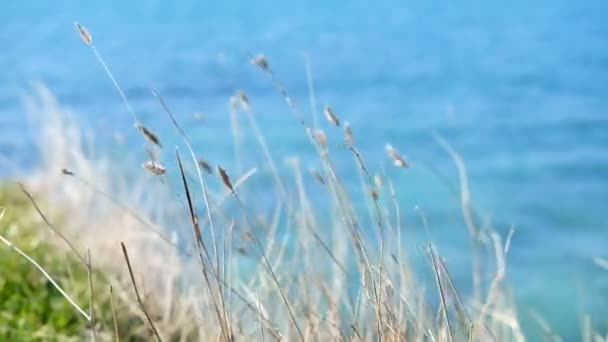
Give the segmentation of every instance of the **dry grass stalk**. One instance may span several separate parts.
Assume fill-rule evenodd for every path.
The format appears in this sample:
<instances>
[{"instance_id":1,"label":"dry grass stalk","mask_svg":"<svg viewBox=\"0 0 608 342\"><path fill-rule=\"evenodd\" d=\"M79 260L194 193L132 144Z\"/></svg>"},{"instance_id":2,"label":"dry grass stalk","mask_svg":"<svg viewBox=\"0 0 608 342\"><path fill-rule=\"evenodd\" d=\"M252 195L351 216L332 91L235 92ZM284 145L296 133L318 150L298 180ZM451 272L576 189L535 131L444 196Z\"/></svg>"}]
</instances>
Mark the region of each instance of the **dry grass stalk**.
<instances>
[{"instance_id":1,"label":"dry grass stalk","mask_svg":"<svg viewBox=\"0 0 608 342\"><path fill-rule=\"evenodd\" d=\"M146 146L145 148L144 146L144 150L147 154L150 160L156 161L160 159L159 151L156 149Z\"/></svg>"},{"instance_id":2,"label":"dry grass stalk","mask_svg":"<svg viewBox=\"0 0 608 342\"><path fill-rule=\"evenodd\" d=\"M439 144L450 156L457 167L460 186L460 201L462 213L470 236L473 252L473 278L474 298L477 303L481 303L481 255L480 230L475 221L475 217L472 202L472 197L470 192L468 174L463 158L456 151L444 138L437 134L434 134L434 138Z\"/></svg>"},{"instance_id":3,"label":"dry grass stalk","mask_svg":"<svg viewBox=\"0 0 608 342\"><path fill-rule=\"evenodd\" d=\"M159 176L163 175L166 173L166 169L160 162L150 161L146 161L142 166L149 172L154 175Z\"/></svg>"},{"instance_id":4,"label":"dry grass stalk","mask_svg":"<svg viewBox=\"0 0 608 342\"><path fill-rule=\"evenodd\" d=\"M340 121L338 117L335 114L333 110L330 106L325 106L324 109L324 113L328 122L335 126L340 126Z\"/></svg>"},{"instance_id":5,"label":"dry grass stalk","mask_svg":"<svg viewBox=\"0 0 608 342\"><path fill-rule=\"evenodd\" d=\"M397 167L404 168L408 168L409 164L403 156L398 152L396 148L389 144L385 144L385 149L389 158L393 160L393 164Z\"/></svg>"},{"instance_id":6,"label":"dry grass stalk","mask_svg":"<svg viewBox=\"0 0 608 342\"><path fill-rule=\"evenodd\" d=\"M265 250L258 236L254 230L254 226L247 212L243 203L236 192L232 191L233 194L250 229L249 231L258 250L266 266L267 270L277 289L294 327L301 341L306 341L303 333L299 325L289 301L281 286L280 282L273 268L272 264L268 258ZM225 170L218 166L218 170L225 186L232 190L232 186Z\"/></svg>"},{"instance_id":7,"label":"dry grass stalk","mask_svg":"<svg viewBox=\"0 0 608 342\"><path fill-rule=\"evenodd\" d=\"M358 330L358 328L353 324L351 324L350 327L353 331L359 340L363 342L364 341L365 341L362 336Z\"/></svg>"},{"instance_id":8,"label":"dry grass stalk","mask_svg":"<svg viewBox=\"0 0 608 342\"><path fill-rule=\"evenodd\" d=\"M446 326L449 338L449 342L453 341L453 336L450 321L448 315L447 302L446 295L441 278L439 271L438 265L437 258L431 245L429 244L427 248L430 255L433 268L441 302L441 306L443 315L444 323Z\"/></svg>"},{"instance_id":9,"label":"dry grass stalk","mask_svg":"<svg viewBox=\"0 0 608 342\"><path fill-rule=\"evenodd\" d=\"M78 22L74 22L76 28L83 41L90 47L106 73L112 82L122 99L124 104L128 111L132 116L135 123L139 122L135 113L127 99L123 91L116 80L109 68L95 47L92 42L92 37L88 30Z\"/></svg>"},{"instance_id":10,"label":"dry grass stalk","mask_svg":"<svg viewBox=\"0 0 608 342\"><path fill-rule=\"evenodd\" d=\"M318 122L317 115L318 117L317 108L317 104L315 95L313 77L312 72L312 68L308 54L305 54L305 62L306 74L309 96L309 100L310 106L312 113L312 120L314 128L318 127Z\"/></svg>"},{"instance_id":11,"label":"dry grass stalk","mask_svg":"<svg viewBox=\"0 0 608 342\"><path fill-rule=\"evenodd\" d=\"M179 125L172 112L160 94L153 88L152 91L153 95L158 99L162 107L170 119L175 128L176 128L184 140L196 169L199 182L202 191L205 207L207 214L207 219L209 223L213 243L215 262L216 269L214 274L219 274L220 270L218 250L218 244L215 231L215 225L211 211L211 208L208 196L206 184L202 175L201 168L198 162L199 161L194 152L190 140L181 126ZM178 154L178 161L181 161Z\"/></svg>"},{"instance_id":12,"label":"dry grass stalk","mask_svg":"<svg viewBox=\"0 0 608 342\"><path fill-rule=\"evenodd\" d=\"M94 304L94 298L93 275L93 270L92 268L90 251L87 247L86 256L86 263L88 276L88 280L90 295L90 319L91 317L90 323L92 334L92 338L93 342L96 342L98 339L96 327L96 322Z\"/></svg>"},{"instance_id":13,"label":"dry grass stalk","mask_svg":"<svg viewBox=\"0 0 608 342\"><path fill-rule=\"evenodd\" d=\"M156 328L142 300L135 280L134 275L128 254L127 250L123 242L120 242L121 246L130 277L134 290L136 297L137 302L140 309L144 315L151 329L157 340L157 341L161 342L162 340L157 329Z\"/></svg>"},{"instance_id":14,"label":"dry grass stalk","mask_svg":"<svg viewBox=\"0 0 608 342\"><path fill-rule=\"evenodd\" d=\"M182 162L178 151L176 148L176 157L182 181L186 195L191 222L195 235L196 242L198 250L199 260L205 282L206 285L212 297L213 308L214 308L224 339L231 342L233 334L228 332L229 327L227 315L222 293L222 287L223 283L219 276L219 266L217 273L213 272L213 267L210 268L215 277L220 293L220 300L222 304L222 309L221 313L216 300L211 282L205 264L204 253L209 264L212 265L212 260L202 237L198 218L188 184L186 178Z\"/></svg>"},{"instance_id":15,"label":"dry grass stalk","mask_svg":"<svg viewBox=\"0 0 608 342\"><path fill-rule=\"evenodd\" d=\"M143 125L141 124L137 124L136 127L149 141L161 148L162 148L162 145L158 136L149 129Z\"/></svg>"},{"instance_id":16,"label":"dry grass stalk","mask_svg":"<svg viewBox=\"0 0 608 342\"><path fill-rule=\"evenodd\" d=\"M530 311L530 316L531 314L533 320L541 329L546 341L561 342L562 342L562 340L558 335L554 333L550 325L539 313L532 309Z\"/></svg>"},{"instance_id":17,"label":"dry grass stalk","mask_svg":"<svg viewBox=\"0 0 608 342\"><path fill-rule=\"evenodd\" d=\"M256 299L258 311L258 316L257 318L260 324L260 330L262 341L263 342L265 342L265 334L264 330L263 317L267 316L263 313L263 311L261 301L259 297L259 293L256 293ZM266 311L265 309L264 312Z\"/></svg>"},{"instance_id":18,"label":"dry grass stalk","mask_svg":"<svg viewBox=\"0 0 608 342\"><path fill-rule=\"evenodd\" d=\"M359 233L359 225L352 212L352 208L348 204L348 197L340 182L335 174L326 150L326 140L319 136L315 137L314 133L306 123L301 114L297 109L281 83L276 79L271 71L266 70L272 81L285 100L293 114L297 117L301 125L303 126L311 141L318 149L319 154L324 162L330 178L328 183L341 211L341 215L350 229L355 250L362 277L363 287L367 289L370 284L373 289L375 298L378 299L375 281L371 281L372 276L371 265L365 251L364 245ZM380 324L378 326L378 336L382 336Z\"/></svg>"},{"instance_id":19,"label":"dry grass stalk","mask_svg":"<svg viewBox=\"0 0 608 342\"><path fill-rule=\"evenodd\" d=\"M229 97L229 107L230 123L233 142L232 145L234 153L234 158L237 172L242 172L242 141L243 137L241 132L241 128L239 118L239 112L244 106L238 95L234 95Z\"/></svg>"},{"instance_id":20,"label":"dry grass stalk","mask_svg":"<svg viewBox=\"0 0 608 342\"><path fill-rule=\"evenodd\" d=\"M471 319L456 289L451 276L444 262L441 257L437 258L440 274L445 281L447 286L450 291L451 298L462 327L467 331L467 335L472 338L474 336L474 332L473 328L474 324ZM484 323L483 325L489 332Z\"/></svg>"},{"instance_id":21,"label":"dry grass stalk","mask_svg":"<svg viewBox=\"0 0 608 342\"><path fill-rule=\"evenodd\" d=\"M241 99L240 100L241 105L245 111L250 127L252 128L257 141L270 168L270 170L274 178L278 195L283 202L288 203L287 192L282 178L276 166L276 164L264 135L257 125L256 119L251 109L247 95L242 91L238 91L236 96ZM238 161L241 159L237 159L237 167L239 166ZM235 142L235 153L237 146Z\"/></svg>"},{"instance_id":22,"label":"dry grass stalk","mask_svg":"<svg viewBox=\"0 0 608 342\"><path fill-rule=\"evenodd\" d=\"M116 342L120 342L120 338L119 334L118 323L114 301L114 297L113 288L110 284L110 290L109 288L110 294L110 303L113 322L114 337L114 341Z\"/></svg>"},{"instance_id":23,"label":"dry grass stalk","mask_svg":"<svg viewBox=\"0 0 608 342\"><path fill-rule=\"evenodd\" d=\"M75 27L80 36L84 43L90 46L92 45L92 37L91 35L85 27L78 22L74 22Z\"/></svg>"},{"instance_id":24,"label":"dry grass stalk","mask_svg":"<svg viewBox=\"0 0 608 342\"><path fill-rule=\"evenodd\" d=\"M335 199L340 210L340 215L349 229L351 236L351 241L353 245L361 278L361 282L365 293L372 302L372 297L377 298L376 284L372 279L372 267L368 257L364 243L361 237L359 224L348 203L348 197L339 180L327 152L321 152L320 156L324 163L328 177L328 187ZM382 335L378 331L378 336ZM372 296L369 292L373 292Z\"/></svg>"},{"instance_id":25,"label":"dry grass stalk","mask_svg":"<svg viewBox=\"0 0 608 342\"><path fill-rule=\"evenodd\" d=\"M269 76L272 82L283 98L292 113L296 117L300 124L305 130L308 137L311 142L314 143L314 138L313 138L311 129L303 116L296 106L292 98L290 97L282 83L276 79L268 64L267 60L262 56L254 57L250 54L252 59L252 63L256 65Z\"/></svg>"},{"instance_id":26,"label":"dry grass stalk","mask_svg":"<svg viewBox=\"0 0 608 342\"><path fill-rule=\"evenodd\" d=\"M374 187L374 180L367 168L361 155L354 145L354 138L352 130L349 124L345 123L345 141L348 146L348 149L352 152L359 167L365 176L367 185L373 199L376 213L376 221L379 233L381 256L380 263L380 273L382 274L384 255L384 233L383 220L379 202L379 196L377 191Z\"/></svg>"}]
</instances>

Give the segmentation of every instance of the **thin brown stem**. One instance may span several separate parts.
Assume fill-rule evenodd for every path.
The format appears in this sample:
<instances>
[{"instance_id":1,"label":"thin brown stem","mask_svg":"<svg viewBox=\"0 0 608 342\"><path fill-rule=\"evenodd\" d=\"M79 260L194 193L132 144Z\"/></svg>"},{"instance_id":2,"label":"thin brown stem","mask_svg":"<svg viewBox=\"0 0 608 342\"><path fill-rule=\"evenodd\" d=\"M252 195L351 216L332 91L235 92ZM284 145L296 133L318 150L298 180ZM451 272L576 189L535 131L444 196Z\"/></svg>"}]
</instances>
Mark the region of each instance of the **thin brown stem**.
<instances>
[{"instance_id":1,"label":"thin brown stem","mask_svg":"<svg viewBox=\"0 0 608 342\"><path fill-rule=\"evenodd\" d=\"M80 260L86 266L86 261L85 259L67 237L63 234L50 222L46 216L42 211L36 202L33 196L27 191L22 183L17 183L22 191L28 198L37 212L43 220L48 227L58 236L64 241Z\"/></svg>"},{"instance_id":2,"label":"thin brown stem","mask_svg":"<svg viewBox=\"0 0 608 342\"><path fill-rule=\"evenodd\" d=\"M96 321L94 305L94 298L93 275L93 271L91 261L90 251L88 248L86 251L86 261L88 276L88 280L90 295L90 324L92 332L92 338L93 342L96 342L98 339L96 328Z\"/></svg>"},{"instance_id":3,"label":"thin brown stem","mask_svg":"<svg viewBox=\"0 0 608 342\"><path fill-rule=\"evenodd\" d=\"M192 196L187 181L178 149L176 149L176 156L180 173L186 196L191 222L194 232L198 251L199 259L205 282L210 292L217 317L225 340L230 341L232 340L232 333L228 333L227 314L226 308L221 290L222 286L219 274L216 274L216 278L220 292L220 300L222 304L222 309L223 315L221 314L214 295L213 287L209 278L205 264L203 253L206 255L209 264L212 265L212 259L204 242L200 228L198 217L193 202Z\"/></svg>"},{"instance_id":4,"label":"thin brown stem","mask_svg":"<svg viewBox=\"0 0 608 342\"><path fill-rule=\"evenodd\" d=\"M255 244L258 249L270 275L277 288L277 289L286 308L294 326L301 340L305 342L305 339L301 329L298 324L288 299L284 292L282 288L279 280L276 274L273 269L272 265L266 255L265 250L256 232L242 201L240 199L237 193L233 189L231 185L230 187L233 194L244 216L249 227Z\"/></svg>"},{"instance_id":5,"label":"thin brown stem","mask_svg":"<svg viewBox=\"0 0 608 342\"><path fill-rule=\"evenodd\" d=\"M120 338L118 326L118 322L116 313L113 290L112 286L110 284L110 301L112 317L113 321L114 335L114 341L116 342L120 342Z\"/></svg>"},{"instance_id":6,"label":"thin brown stem","mask_svg":"<svg viewBox=\"0 0 608 342\"><path fill-rule=\"evenodd\" d=\"M149 314L146 309L144 304L142 300L137 286L132 268L128 254L125 244L121 241L121 246L122 250L128 269L128 270L134 290L138 304L146 319L151 329L157 340L157 341L161 342L162 340L157 329L156 328Z\"/></svg>"},{"instance_id":7,"label":"thin brown stem","mask_svg":"<svg viewBox=\"0 0 608 342\"><path fill-rule=\"evenodd\" d=\"M447 302L444 288L441 279L440 275L436 256L433 249L429 243L428 247L428 251L429 251L433 267L436 281L441 301L442 310L443 316L448 332L449 342L453 341L453 336L451 327L448 315Z\"/></svg>"}]
</instances>

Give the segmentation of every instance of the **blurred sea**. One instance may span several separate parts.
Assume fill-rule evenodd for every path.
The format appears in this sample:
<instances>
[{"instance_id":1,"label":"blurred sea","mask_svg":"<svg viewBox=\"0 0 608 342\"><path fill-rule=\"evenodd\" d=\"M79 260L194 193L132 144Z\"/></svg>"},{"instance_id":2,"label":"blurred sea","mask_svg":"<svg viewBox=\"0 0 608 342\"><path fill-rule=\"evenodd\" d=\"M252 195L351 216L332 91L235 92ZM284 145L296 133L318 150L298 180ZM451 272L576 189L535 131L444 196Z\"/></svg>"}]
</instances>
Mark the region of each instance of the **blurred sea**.
<instances>
[{"instance_id":1,"label":"blurred sea","mask_svg":"<svg viewBox=\"0 0 608 342\"><path fill-rule=\"evenodd\" d=\"M525 325L531 308L547 319L566 340L578 339L579 315L588 312L603 320L608 316L608 273L595 266L592 257L608 255L608 0L509 1L359 1L194 1L7 1L0 6L0 156L25 168L37 165L30 128L24 114L22 95L30 93L30 81L41 81L49 87L63 104L73 109L83 124L98 129L98 141L109 140L118 132L127 136L127 152L140 153L141 141L132 127L132 120L90 49L81 42L71 23L76 19L88 27L97 46L142 120L162 136L176 136L149 89L156 86L186 125L189 134L208 159L231 165L233 153L228 100L237 88L246 90L277 160L300 153L308 166L315 166L305 134L268 80L248 62L247 53L265 53L274 71L305 114L311 113L305 63L309 58L318 108L329 102L343 119L349 120L368 163L375 169L389 168L383 148L388 141L414 161L430 164L457 182L456 171L448 156L430 135L437 130L461 152L469 169L475 203L504 234L512 224L516 229L509 261L509 282L514 283ZM396 182L405 213L413 229L421 229L414 206L424 210L441 251L452 257L450 264L469 264L460 251L468 250L468 239L456 198L427 168L415 167L404 172L388 171ZM354 169L348 154L336 147L334 154L344 154L340 170ZM338 146L342 133L335 132L329 138ZM244 135L245 144L256 143L252 136ZM195 120L194 112L203 112L204 120ZM353 185L359 182L355 172L350 172Z\"/></svg>"}]
</instances>

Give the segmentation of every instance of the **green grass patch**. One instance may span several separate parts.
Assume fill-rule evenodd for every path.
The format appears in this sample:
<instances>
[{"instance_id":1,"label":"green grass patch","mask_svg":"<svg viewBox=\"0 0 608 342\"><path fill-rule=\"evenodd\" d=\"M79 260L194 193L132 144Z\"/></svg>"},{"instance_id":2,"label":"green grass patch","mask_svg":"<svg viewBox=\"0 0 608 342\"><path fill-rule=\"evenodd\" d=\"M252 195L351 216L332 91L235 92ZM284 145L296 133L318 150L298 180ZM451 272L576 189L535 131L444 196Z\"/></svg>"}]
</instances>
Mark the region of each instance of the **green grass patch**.
<instances>
[{"instance_id":1,"label":"green grass patch","mask_svg":"<svg viewBox=\"0 0 608 342\"><path fill-rule=\"evenodd\" d=\"M23 257L4 244L0 244L0 341L51 341L82 340L90 335L90 324L63 296L41 272ZM24 194L15 186L1 186L0 191L0 207L5 207L5 214L0 224L0 234L40 264L67 293L86 311L90 310L90 293L87 268L71 251L61 248L50 241L51 233L39 217ZM93 271L97 324L96 329L102 335L112 336L114 329L110 299L109 284L101 272ZM147 340L148 334L142 320L128 308L124 302L115 296L115 303L121 340Z\"/></svg>"}]
</instances>

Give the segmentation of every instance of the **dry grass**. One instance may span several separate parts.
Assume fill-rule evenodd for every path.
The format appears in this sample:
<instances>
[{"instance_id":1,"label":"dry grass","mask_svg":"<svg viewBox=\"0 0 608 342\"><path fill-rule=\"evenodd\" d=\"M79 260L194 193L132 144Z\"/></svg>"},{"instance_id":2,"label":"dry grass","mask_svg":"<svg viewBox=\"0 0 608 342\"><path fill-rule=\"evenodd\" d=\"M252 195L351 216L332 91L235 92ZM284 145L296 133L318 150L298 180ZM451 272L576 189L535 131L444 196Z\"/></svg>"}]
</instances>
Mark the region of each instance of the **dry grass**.
<instances>
[{"instance_id":1,"label":"dry grass","mask_svg":"<svg viewBox=\"0 0 608 342\"><path fill-rule=\"evenodd\" d=\"M277 191L277 208L275 218L262 225L252 218L247 203L240 200L227 170L218 167L218 186L223 184L241 210L241 214L221 209L225 199L222 195L209 195L210 206L216 226L215 241L210 238L208 221L199 220L194 199L199 193L189 186L186 196L191 210L184 212L180 200L171 200L173 191L165 182L142 176L140 181L121 190L121 177L103 157L91 154L79 140L78 132L47 91L39 87L40 107L31 109L45 112L50 123L39 125L41 137L49 137L41 146L44 163L39 175L28 177L27 186L49 203L59 201L60 206L48 208L47 216L67 215L66 225L60 228L80 252L89 248L97 266L107 274L116 295L133 304L132 312L139 312L161 339L238 340L286 339L317 340L463 340L519 340L523 336L511 298L504 289L504 271L499 271L483 302L462 304L440 256L429 246L430 268L436 274L437 298L442 298L440 307L426 296L413 275L402 248L398 206L387 191L388 176L372 176L360 159L355 158L354 168L365 170L367 180L364 184L370 197L370 204L377 215L371 226L361 222L353 201L337 175L327 143L317 144L323 171L316 171L316 177L322 179L336 218L331 226L319 226L320 214L316 213L308 192L315 177L304 178L297 160L291 164L296 177L293 183L287 182L284 175L276 174L286 192L285 198ZM181 243L167 238L178 225L184 224L167 215L181 208L184 216L195 225L194 235ZM121 241L128 247L129 263L137 266L127 273L120 251ZM184 185L188 183L188 168L194 169L196 165L182 165ZM497 270L504 269L502 254L497 252ZM363 230L378 230L375 238L366 238ZM111 337L114 327L110 326L97 328ZM200 257L193 258L189 251L196 250L196 245L201 246ZM136 283L139 295L133 297L130 289ZM196 271L197 265L206 275L203 280ZM247 193L246 183L240 185L239 191ZM145 197L153 196L155 201L146 203ZM65 134L66 127L73 130L73 135ZM69 136L76 141L59 141ZM65 126L52 123L67 120ZM209 246L217 246L217 253L213 253ZM221 187L210 192L221 194ZM287 245L285 231L292 243ZM78 178L95 186L86 186ZM440 317L433 314L440 308ZM352 129L348 134L354 142Z\"/></svg>"},{"instance_id":2,"label":"dry grass","mask_svg":"<svg viewBox=\"0 0 608 342\"><path fill-rule=\"evenodd\" d=\"M403 249L403 226L395 189L389 176L367 168L355 145L353 129L345 123L345 131L325 132L309 125L272 71L266 57L258 56L251 61L268 76L308 135L318 154L321 171L313 171L314 177L304 177L299 162L292 160L293 182L277 170L270 150L252 115L249 120L265 157L259 164L271 168L277 192L275 198L270 191L264 194L275 199L276 211L261 221L250 213L252 206L244 200L250 173L241 181L231 182L229 171L217 166L220 183L208 172L211 168L192 147L185 132L158 93L153 91L184 140L164 143L185 144L193 159L185 164L177 154L179 169L164 168L158 173L151 160L144 164L150 172L181 180L180 191L156 177L141 176L139 182L127 182L108 160L94 153L81 137L79 128L45 88L36 87L36 96L29 100L29 108L38 120L42 165L38 172L27 177L26 186L48 203L62 203L44 212L49 218L62 216L67 218L61 230L78 251L90 250L90 257L110 280L111 292L132 305L130 310L139 314L153 333L141 331L141 337L175 341L195 340L248 341L252 340L473 341L525 341L514 302L504 281L511 234L505 239L492 229L476 227L472 217L472 204L462 159L444 140L439 141L459 167L462 211L475 251L482 247L493 251L494 275L485 275L474 265L471 281L476 293L463 301L437 248L430 241L425 249L429 259L428 268L435 276L435 289L426 289L414 273ZM341 137L355 156L352 172L363 172L364 199L354 199L337 174L327 140L333 136ZM311 186L323 186L328 206L322 212L331 212L334 219L328 224L312 203L309 193ZM387 156L396 167L404 168L410 164L395 148L387 144ZM253 105L243 91L236 94L242 109L251 115ZM79 24L77 28L85 43L93 48L91 35ZM338 126L340 121L329 106L324 113L332 125ZM114 336L114 326L97 326L101 336ZM100 60L121 94L129 112L134 113L106 65ZM160 148L160 138L146 129L141 131ZM240 209L235 212L224 206L231 201ZM376 215L369 223L365 220L366 210ZM198 207L194 200L202 196L205 206ZM480 281L489 278L493 280L483 287ZM205 220L199 220L199 210L204 210ZM190 185L190 179L196 179L197 189Z\"/></svg>"}]
</instances>

